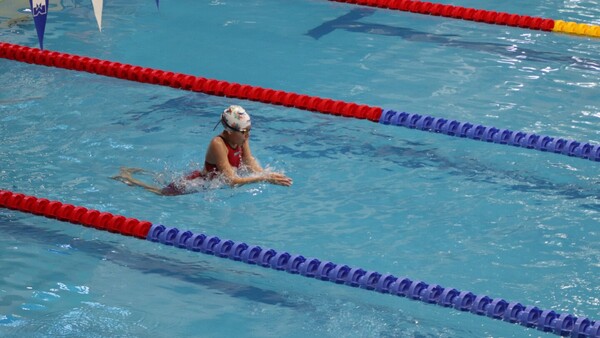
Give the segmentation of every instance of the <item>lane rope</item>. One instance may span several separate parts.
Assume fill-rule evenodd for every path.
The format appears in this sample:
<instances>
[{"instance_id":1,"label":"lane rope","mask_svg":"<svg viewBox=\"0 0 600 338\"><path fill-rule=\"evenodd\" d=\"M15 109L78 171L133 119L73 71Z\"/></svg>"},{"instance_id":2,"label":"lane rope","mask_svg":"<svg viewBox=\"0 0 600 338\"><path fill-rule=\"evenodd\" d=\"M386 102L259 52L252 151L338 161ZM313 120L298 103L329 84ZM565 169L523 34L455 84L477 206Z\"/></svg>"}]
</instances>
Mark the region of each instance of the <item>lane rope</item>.
<instances>
[{"instance_id":1,"label":"lane rope","mask_svg":"<svg viewBox=\"0 0 600 338\"><path fill-rule=\"evenodd\" d=\"M276 250L246 243L190 231L182 231L176 228L148 222L74 205L0 189L0 207L6 208L119 234L148 240L166 245L272 269L319 280L406 298L508 322L563 336L600 338L600 321L527 305L460 290L405 277L400 277L311 257Z\"/></svg>"},{"instance_id":2,"label":"lane rope","mask_svg":"<svg viewBox=\"0 0 600 338\"><path fill-rule=\"evenodd\" d=\"M414 0L330 0L330 1L367 6L414 13L480 22L490 24L503 25L534 30L549 31L591 37L597 38L600 37L600 26L588 24L523 15L450 5Z\"/></svg>"},{"instance_id":3,"label":"lane rope","mask_svg":"<svg viewBox=\"0 0 600 338\"><path fill-rule=\"evenodd\" d=\"M0 42L0 58L46 66L85 72L121 79L165 86L212 95L243 99L322 113L368 120L379 123L416 129L472 139L555 153L600 162L600 144L593 144L553 137L478 125L440 118L387 110L377 107L312 96L201 77L197 76L126 64L82 56Z\"/></svg>"}]
</instances>

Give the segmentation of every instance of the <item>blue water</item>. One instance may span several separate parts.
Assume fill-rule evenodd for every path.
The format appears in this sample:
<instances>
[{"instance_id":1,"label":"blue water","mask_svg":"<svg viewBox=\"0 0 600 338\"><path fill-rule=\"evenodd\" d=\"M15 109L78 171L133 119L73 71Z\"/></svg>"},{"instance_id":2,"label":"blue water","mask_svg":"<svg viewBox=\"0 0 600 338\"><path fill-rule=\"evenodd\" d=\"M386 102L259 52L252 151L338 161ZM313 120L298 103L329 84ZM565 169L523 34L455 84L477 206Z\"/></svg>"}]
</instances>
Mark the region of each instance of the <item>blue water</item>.
<instances>
[{"instance_id":1,"label":"blue water","mask_svg":"<svg viewBox=\"0 0 600 338\"><path fill-rule=\"evenodd\" d=\"M247 101L224 98L0 59L0 188L97 209L175 227L441 285L600 320L600 180L598 162L482 142ZM600 40L595 39L360 7L324 1L199 1L162 2L158 12L153 1L106 1L102 29L99 33L89 2L65 0L50 11L45 38L46 49L254 85L586 142L600 143ZM446 308L278 272L0 208L0 335L4 337L158 337L229 336L494 337L552 336L539 331ZM146 178L159 184L200 166L220 112L230 104L242 104L253 117L252 148L261 165L285 172L295 180L291 188L259 184L233 188L216 188L185 196L161 197L109 179L122 166L140 166L157 174ZM545 1L536 4L460 1L458 5L600 25L600 8L593 3ZM5 27L5 19L22 15L7 1L0 3L0 41L37 47L37 38L31 21Z\"/></svg>"}]
</instances>

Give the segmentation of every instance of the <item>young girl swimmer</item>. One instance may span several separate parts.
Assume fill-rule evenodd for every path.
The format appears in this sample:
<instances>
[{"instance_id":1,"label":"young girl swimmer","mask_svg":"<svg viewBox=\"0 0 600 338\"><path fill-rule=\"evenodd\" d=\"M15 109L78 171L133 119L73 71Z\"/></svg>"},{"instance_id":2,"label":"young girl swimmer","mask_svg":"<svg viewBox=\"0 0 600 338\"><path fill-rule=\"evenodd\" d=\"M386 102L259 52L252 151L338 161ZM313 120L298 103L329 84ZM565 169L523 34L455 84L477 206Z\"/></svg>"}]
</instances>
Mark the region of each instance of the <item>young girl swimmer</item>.
<instances>
[{"instance_id":1,"label":"young girl swimmer","mask_svg":"<svg viewBox=\"0 0 600 338\"><path fill-rule=\"evenodd\" d=\"M263 170L251 153L249 141L251 125L250 115L240 106L232 105L222 112L220 122L223 126L224 130L212 139L207 150L203 169L194 171L182 178L182 182L173 182L162 188L150 185L133 177L133 173L144 172L143 169L122 167L120 173L112 178L133 186L138 186L157 194L170 196L190 193L193 191L187 191L185 181L192 181L197 179L210 180L220 176L231 186L238 186L251 183L266 182L277 185L288 186L292 185L292 180L283 174ZM249 171L252 175L245 177L238 176L237 169L242 167Z\"/></svg>"}]
</instances>

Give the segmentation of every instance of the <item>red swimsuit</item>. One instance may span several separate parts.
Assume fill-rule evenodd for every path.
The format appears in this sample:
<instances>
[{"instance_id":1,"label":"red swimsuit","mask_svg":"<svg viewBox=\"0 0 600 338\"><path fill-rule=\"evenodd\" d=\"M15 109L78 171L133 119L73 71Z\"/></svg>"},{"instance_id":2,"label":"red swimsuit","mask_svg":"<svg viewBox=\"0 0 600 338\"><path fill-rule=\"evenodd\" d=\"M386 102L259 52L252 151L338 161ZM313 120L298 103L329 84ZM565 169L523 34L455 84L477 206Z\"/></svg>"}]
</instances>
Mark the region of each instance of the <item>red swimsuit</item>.
<instances>
[{"instance_id":1,"label":"red swimsuit","mask_svg":"<svg viewBox=\"0 0 600 338\"><path fill-rule=\"evenodd\" d=\"M217 175L219 171L216 165L205 161L205 171L209 174L205 175L200 170L196 170L183 177L183 181L189 181L200 178L207 179L213 179ZM235 149L231 147L228 143L223 140L228 150L227 156L229 164L233 167L237 168L241 165L243 152L242 146L239 146ZM185 185L179 184L176 182L172 182L161 190L163 195L178 195L191 193L185 190Z\"/></svg>"}]
</instances>

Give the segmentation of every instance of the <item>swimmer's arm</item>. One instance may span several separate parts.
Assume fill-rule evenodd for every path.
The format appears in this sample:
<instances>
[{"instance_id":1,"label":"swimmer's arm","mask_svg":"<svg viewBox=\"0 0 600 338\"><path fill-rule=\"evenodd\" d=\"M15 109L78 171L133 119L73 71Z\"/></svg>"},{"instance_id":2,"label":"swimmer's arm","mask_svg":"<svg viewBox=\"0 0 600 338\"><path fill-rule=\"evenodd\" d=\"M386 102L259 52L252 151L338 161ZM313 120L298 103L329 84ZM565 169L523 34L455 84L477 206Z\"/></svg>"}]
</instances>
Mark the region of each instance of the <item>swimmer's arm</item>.
<instances>
[{"instance_id":1,"label":"swimmer's arm","mask_svg":"<svg viewBox=\"0 0 600 338\"><path fill-rule=\"evenodd\" d=\"M216 138L210 143L206 158L209 162L216 163L217 167L222 174L227 183L231 186L239 186L252 183L265 182L278 185L288 186L292 185L292 181L284 175L277 173L270 173L264 172L260 166L255 162L259 170L256 175L245 177L241 177L237 175L234 169L230 164L227 157L227 147L220 138ZM249 163L243 162L247 165L252 165ZM251 154L248 155L253 158Z\"/></svg>"},{"instance_id":2,"label":"swimmer's arm","mask_svg":"<svg viewBox=\"0 0 600 338\"><path fill-rule=\"evenodd\" d=\"M233 187L253 183L265 182L277 185L288 186L292 185L292 180L284 175L279 173L271 173L262 171L251 176L245 177L241 177L235 174L234 170L231 166L228 161L221 167L218 163L217 166L222 173L224 178L229 185Z\"/></svg>"},{"instance_id":3,"label":"swimmer's arm","mask_svg":"<svg viewBox=\"0 0 600 338\"><path fill-rule=\"evenodd\" d=\"M250 170L258 174L247 177L241 177L237 175L234 169L230 164L227 155L228 152L227 147L222 139L218 138L214 138L211 142L207 151L206 160L210 163L215 163L218 169L222 174L227 183L231 186L239 186L251 183L266 182L278 185L289 186L293 183L291 179L282 174L264 172L252 156L250 152L248 152L248 158L243 158L244 164L251 166L254 161L254 167L250 167ZM249 149L247 142L244 143L244 152ZM251 162L244 162L247 160Z\"/></svg>"},{"instance_id":4,"label":"swimmer's arm","mask_svg":"<svg viewBox=\"0 0 600 338\"><path fill-rule=\"evenodd\" d=\"M263 168L259 165L257 161L252 154L250 149L249 140L246 140L243 145L243 156L242 160L244 165L252 172L255 173L259 173L263 172Z\"/></svg>"},{"instance_id":5,"label":"swimmer's arm","mask_svg":"<svg viewBox=\"0 0 600 338\"><path fill-rule=\"evenodd\" d=\"M259 174L254 177L247 177L250 179L258 179L259 182L264 181L269 183L278 185L289 186L292 184L292 180L288 177L283 174L279 173L268 172L264 171L252 154L250 149L249 140L247 139L243 145L243 163L252 173Z\"/></svg>"},{"instance_id":6,"label":"swimmer's arm","mask_svg":"<svg viewBox=\"0 0 600 338\"><path fill-rule=\"evenodd\" d=\"M235 176L227 179L230 186L234 187L243 185L251 183L266 182L272 184L286 186L290 186L292 183L291 179L281 174L277 173L266 173L255 176L243 177Z\"/></svg>"}]
</instances>

